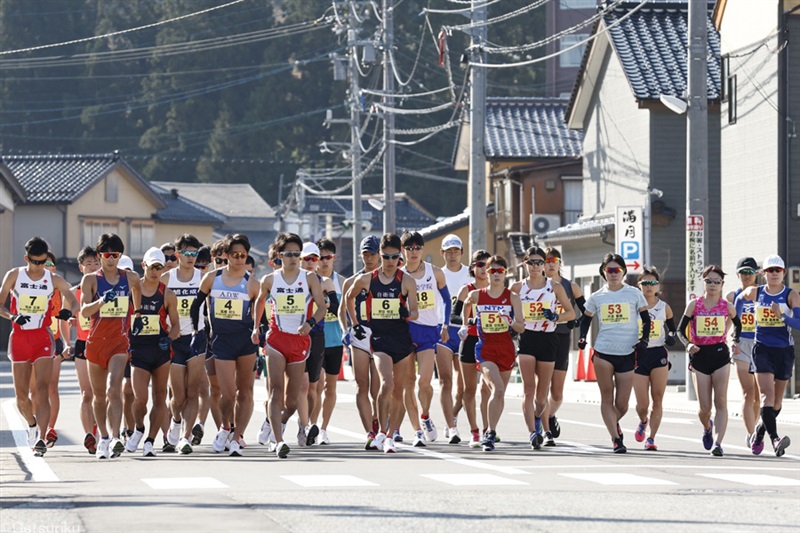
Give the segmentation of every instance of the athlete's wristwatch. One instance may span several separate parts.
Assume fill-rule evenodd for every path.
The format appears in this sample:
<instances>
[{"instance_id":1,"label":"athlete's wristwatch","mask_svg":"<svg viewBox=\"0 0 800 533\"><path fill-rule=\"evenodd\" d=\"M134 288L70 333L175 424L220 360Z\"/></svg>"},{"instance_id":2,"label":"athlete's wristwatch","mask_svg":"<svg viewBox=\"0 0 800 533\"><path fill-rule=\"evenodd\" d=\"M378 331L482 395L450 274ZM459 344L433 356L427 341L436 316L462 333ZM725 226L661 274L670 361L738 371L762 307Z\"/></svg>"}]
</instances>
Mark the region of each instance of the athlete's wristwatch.
<instances>
[{"instance_id":1,"label":"athlete's wristwatch","mask_svg":"<svg viewBox=\"0 0 800 533\"><path fill-rule=\"evenodd\" d=\"M305 321L312 329L317 323L317 320L313 317L311 317Z\"/></svg>"},{"instance_id":2,"label":"athlete's wristwatch","mask_svg":"<svg viewBox=\"0 0 800 533\"><path fill-rule=\"evenodd\" d=\"M137 309L133 311L134 316L135 315L141 315L142 313L142 309Z\"/></svg>"}]
</instances>

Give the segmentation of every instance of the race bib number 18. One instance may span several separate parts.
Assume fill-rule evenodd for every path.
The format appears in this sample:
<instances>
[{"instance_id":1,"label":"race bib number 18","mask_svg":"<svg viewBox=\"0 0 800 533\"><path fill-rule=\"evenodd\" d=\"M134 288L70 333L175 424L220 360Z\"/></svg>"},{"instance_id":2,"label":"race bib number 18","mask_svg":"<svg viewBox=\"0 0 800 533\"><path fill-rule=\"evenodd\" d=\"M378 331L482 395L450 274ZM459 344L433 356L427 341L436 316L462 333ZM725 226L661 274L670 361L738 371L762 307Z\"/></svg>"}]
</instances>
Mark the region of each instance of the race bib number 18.
<instances>
[{"instance_id":1,"label":"race bib number 18","mask_svg":"<svg viewBox=\"0 0 800 533\"><path fill-rule=\"evenodd\" d=\"M424 291L420 291L417 293L418 309L421 310L425 310L434 308L435 304L435 299L434 294L432 290L426 290Z\"/></svg>"}]
</instances>

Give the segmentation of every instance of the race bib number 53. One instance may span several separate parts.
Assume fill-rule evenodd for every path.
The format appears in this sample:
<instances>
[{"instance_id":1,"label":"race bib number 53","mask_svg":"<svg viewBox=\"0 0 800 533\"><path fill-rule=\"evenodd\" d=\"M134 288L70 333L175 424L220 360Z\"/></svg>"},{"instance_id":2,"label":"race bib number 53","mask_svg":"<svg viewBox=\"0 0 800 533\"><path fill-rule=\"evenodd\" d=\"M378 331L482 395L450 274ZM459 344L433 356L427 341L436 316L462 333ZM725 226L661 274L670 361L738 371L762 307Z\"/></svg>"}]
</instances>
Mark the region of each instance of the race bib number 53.
<instances>
[{"instance_id":1,"label":"race bib number 53","mask_svg":"<svg viewBox=\"0 0 800 533\"><path fill-rule=\"evenodd\" d=\"M603 323L624 323L630 321L630 304L624 303L626 304L606 304L601 307L601 319Z\"/></svg>"}]
</instances>

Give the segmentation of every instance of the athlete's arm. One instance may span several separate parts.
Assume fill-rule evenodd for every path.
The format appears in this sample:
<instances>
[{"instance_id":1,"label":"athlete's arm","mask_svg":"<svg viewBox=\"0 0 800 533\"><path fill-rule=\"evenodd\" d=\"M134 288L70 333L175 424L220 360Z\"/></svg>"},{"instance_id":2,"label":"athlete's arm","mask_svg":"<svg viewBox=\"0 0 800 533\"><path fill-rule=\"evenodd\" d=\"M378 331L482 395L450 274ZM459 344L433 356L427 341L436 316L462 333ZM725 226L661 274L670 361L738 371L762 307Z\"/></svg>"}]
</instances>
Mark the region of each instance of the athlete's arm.
<instances>
[{"instance_id":1,"label":"athlete's arm","mask_svg":"<svg viewBox=\"0 0 800 533\"><path fill-rule=\"evenodd\" d=\"M177 308L178 307L176 294L170 289L166 287L165 292L164 303L169 319L171 325L170 330L168 333L168 337L173 340L177 339L181 336L180 325L180 319Z\"/></svg>"},{"instance_id":2,"label":"athlete's arm","mask_svg":"<svg viewBox=\"0 0 800 533\"><path fill-rule=\"evenodd\" d=\"M557 316L555 321L558 323L563 322L568 322L575 319L576 314L564 289L560 284L553 284L554 293L559 303L564 310L565 311Z\"/></svg>"},{"instance_id":3,"label":"athlete's arm","mask_svg":"<svg viewBox=\"0 0 800 533\"><path fill-rule=\"evenodd\" d=\"M265 307L265 303L271 289L273 274L265 274L262 278L259 284L259 291L252 306L253 324L253 329L251 333L251 340L255 345L259 340L260 326Z\"/></svg>"},{"instance_id":4,"label":"athlete's arm","mask_svg":"<svg viewBox=\"0 0 800 533\"><path fill-rule=\"evenodd\" d=\"M342 300L340 303L337 313L337 317L342 330L346 332L349 326L348 315L346 301L346 296L349 289L353 282L353 277L346 279L342 284Z\"/></svg>"},{"instance_id":5,"label":"athlete's arm","mask_svg":"<svg viewBox=\"0 0 800 533\"><path fill-rule=\"evenodd\" d=\"M469 292L467 297L465 303L463 311L463 323L469 325L470 318L475 319L478 317L471 317L467 315L471 312L472 307L477 301L478 290L474 290Z\"/></svg>"},{"instance_id":6,"label":"athlete's arm","mask_svg":"<svg viewBox=\"0 0 800 533\"><path fill-rule=\"evenodd\" d=\"M676 327L674 321L674 317L673 312L670 305L666 303L665 312L665 324L667 331L665 339L665 344L668 346L672 346L675 344L676 336Z\"/></svg>"},{"instance_id":7,"label":"athlete's arm","mask_svg":"<svg viewBox=\"0 0 800 533\"><path fill-rule=\"evenodd\" d=\"M796 290L791 289L787 297L787 305L791 311L791 315L783 312L782 316L785 324L795 329L800 330L800 295Z\"/></svg>"},{"instance_id":8,"label":"athlete's arm","mask_svg":"<svg viewBox=\"0 0 800 533\"><path fill-rule=\"evenodd\" d=\"M127 274L131 295L131 302L133 306L134 314L140 314L141 306L141 280L138 274L129 271Z\"/></svg>"},{"instance_id":9,"label":"athlete's arm","mask_svg":"<svg viewBox=\"0 0 800 533\"><path fill-rule=\"evenodd\" d=\"M511 292L511 300L514 317L510 325L513 330L518 333L523 333L525 330L525 324L522 309L521 300L519 294Z\"/></svg>"},{"instance_id":10,"label":"athlete's arm","mask_svg":"<svg viewBox=\"0 0 800 533\"><path fill-rule=\"evenodd\" d=\"M3 280L2 287L0 287L0 316L9 320L13 320L13 316L7 307L4 305L8 297L16 282L18 274L18 269L14 268L7 272Z\"/></svg>"},{"instance_id":11,"label":"athlete's arm","mask_svg":"<svg viewBox=\"0 0 800 533\"><path fill-rule=\"evenodd\" d=\"M298 334L307 335L316 323L324 319L327 309L322 287L320 281L315 273L306 273L307 284L311 292L312 297L316 306L316 310L313 316L302 324L298 330Z\"/></svg>"},{"instance_id":12,"label":"athlete's arm","mask_svg":"<svg viewBox=\"0 0 800 533\"><path fill-rule=\"evenodd\" d=\"M67 320L73 316L77 315L80 309L80 305L72 291L70 285L60 276L54 273L52 276L54 288L60 292L62 296L62 309L67 309L71 312L69 317L64 313L59 313L56 318L63 320Z\"/></svg>"},{"instance_id":13,"label":"athlete's arm","mask_svg":"<svg viewBox=\"0 0 800 533\"><path fill-rule=\"evenodd\" d=\"M591 312L584 310L581 320L579 331L579 338L578 345L580 349L586 348L586 337L590 328L594 316Z\"/></svg>"},{"instance_id":14,"label":"athlete's arm","mask_svg":"<svg viewBox=\"0 0 800 533\"><path fill-rule=\"evenodd\" d=\"M97 279L94 273L84 275L81 282L81 306L80 313L84 318L89 318L100 310L103 304L102 298L92 301L97 289Z\"/></svg>"},{"instance_id":15,"label":"athlete's arm","mask_svg":"<svg viewBox=\"0 0 800 533\"><path fill-rule=\"evenodd\" d=\"M416 281L409 275L403 277L403 287L409 313L409 317L405 317L407 321L412 321L418 319L419 315L417 304L417 300Z\"/></svg>"},{"instance_id":16,"label":"athlete's arm","mask_svg":"<svg viewBox=\"0 0 800 533\"><path fill-rule=\"evenodd\" d=\"M361 290L368 290L371 274L363 274L357 276L353 281L352 285L345 294L346 310L350 318L352 325L355 326L359 324L360 317L356 316L355 299Z\"/></svg>"}]
</instances>

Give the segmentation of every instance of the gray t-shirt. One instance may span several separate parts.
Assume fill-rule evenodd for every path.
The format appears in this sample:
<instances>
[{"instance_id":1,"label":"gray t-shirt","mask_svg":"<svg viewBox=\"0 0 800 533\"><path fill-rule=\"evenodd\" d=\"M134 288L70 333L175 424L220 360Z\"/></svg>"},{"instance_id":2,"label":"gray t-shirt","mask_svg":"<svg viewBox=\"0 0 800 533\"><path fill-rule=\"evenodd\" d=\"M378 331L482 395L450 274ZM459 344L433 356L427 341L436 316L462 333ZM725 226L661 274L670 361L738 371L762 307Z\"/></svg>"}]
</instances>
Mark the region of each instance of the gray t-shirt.
<instances>
[{"instance_id":1,"label":"gray t-shirt","mask_svg":"<svg viewBox=\"0 0 800 533\"><path fill-rule=\"evenodd\" d=\"M599 324L598 334L593 347L598 352L609 355L630 355L634 350L634 346L638 341L638 329L639 309L647 307L647 303L641 291L624 283L621 289L614 291L609 290L607 285L589 296L585 305L586 310L596 316L595 323Z\"/></svg>"}]
</instances>

